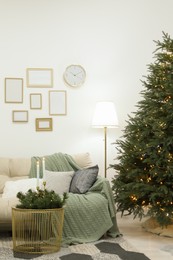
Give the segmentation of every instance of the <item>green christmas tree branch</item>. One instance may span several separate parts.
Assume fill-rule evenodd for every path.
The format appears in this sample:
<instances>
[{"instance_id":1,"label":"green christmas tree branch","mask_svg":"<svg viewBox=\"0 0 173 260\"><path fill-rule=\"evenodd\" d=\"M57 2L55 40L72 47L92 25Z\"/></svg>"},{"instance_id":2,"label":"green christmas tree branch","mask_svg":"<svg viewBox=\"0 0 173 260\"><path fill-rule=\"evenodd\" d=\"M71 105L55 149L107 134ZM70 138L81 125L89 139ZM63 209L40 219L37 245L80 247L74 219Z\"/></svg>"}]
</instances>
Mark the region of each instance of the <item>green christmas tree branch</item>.
<instances>
[{"instance_id":1,"label":"green christmas tree branch","mask_svg":"<svg viewBox=\"0 0 173 260\"><path fill-rule=\"evenodd\" d=\"M18 192L17 194L17 198L19 199L20 205L19 203L16 207L18 208L27 209L44 209L61 208L65 205L67 198L68 198L67 193L64 193L62 197L58 194L53 191L48 191L47 189L43 189L43 190L38 188L36 191L34 191L30 189L24 194L23 192Z\"/></svg>"},{"instance_id":2,"label":"green christmas tree branch","mask_svg":"<svg viewBox=\"0 0 173 260\"><path fill-rule=\"evenodd\" d=\"M118 153L118 162L110 166L119 174L112 181L112 187L117 208L123 214L132 214L141 218L147 214L155 218L159 222L162 227L172 223L173 215L173 41L169 35L163 32L163 41L155 41L156 45L156 49L154 53L154 62L148 65L148 75L142 80L143 90L141 93L142 98L137 104L137 111L133 113L133 116L129 116L121 139L115 142Z\"/></svg>"}]
</instances>

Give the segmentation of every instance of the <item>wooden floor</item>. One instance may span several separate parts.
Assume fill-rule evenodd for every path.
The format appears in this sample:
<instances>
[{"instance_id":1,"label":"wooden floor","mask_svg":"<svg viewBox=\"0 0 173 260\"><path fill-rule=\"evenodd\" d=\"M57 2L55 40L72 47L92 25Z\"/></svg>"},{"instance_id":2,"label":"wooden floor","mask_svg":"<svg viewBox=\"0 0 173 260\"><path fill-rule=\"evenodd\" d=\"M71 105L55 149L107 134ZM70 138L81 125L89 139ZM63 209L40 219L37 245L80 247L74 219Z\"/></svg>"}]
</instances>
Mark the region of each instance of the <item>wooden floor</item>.
<instances>
[{"instance_id":1,"label":"wooden floor","mask_svg":"<svg viewBox=\"0 0 173 260\"><path fill-rule=\"evenodd\" d=\"M173 260L173 238L165 237L156 235L145 231L141 226L141 222L145 221L145 219L141 219L143 220L141 221L138 219L133 220L133 216L123 216L122 218L120 213L117 213L117 220L120 231L123 235L125 239L127 239L130 244L136 248L141 252L146 253L144 254L152 260Z\"/></svg>"}]
</instances>

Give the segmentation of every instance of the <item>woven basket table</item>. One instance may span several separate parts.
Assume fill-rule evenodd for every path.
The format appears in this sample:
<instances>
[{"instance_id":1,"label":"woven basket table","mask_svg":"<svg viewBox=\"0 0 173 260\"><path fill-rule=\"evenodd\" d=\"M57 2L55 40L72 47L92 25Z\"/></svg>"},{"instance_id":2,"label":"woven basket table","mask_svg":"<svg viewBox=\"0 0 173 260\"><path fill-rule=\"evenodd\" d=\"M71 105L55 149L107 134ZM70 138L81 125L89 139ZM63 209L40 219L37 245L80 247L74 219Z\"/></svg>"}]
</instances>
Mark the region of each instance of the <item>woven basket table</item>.
<instances>
[{"instance_id":1,"label":"woven basket table","mask_svg":"<svg viewBox=\"0 0 173 260\"><path fill-rule=\"evenodd\" d=\"M12 227L13 249L14 251L18 252L38 254L44 254L59 251L61 244L63 226L64 216L64 208L46 209L28 209L12 208Z\"/></svg>"}]
</instances>

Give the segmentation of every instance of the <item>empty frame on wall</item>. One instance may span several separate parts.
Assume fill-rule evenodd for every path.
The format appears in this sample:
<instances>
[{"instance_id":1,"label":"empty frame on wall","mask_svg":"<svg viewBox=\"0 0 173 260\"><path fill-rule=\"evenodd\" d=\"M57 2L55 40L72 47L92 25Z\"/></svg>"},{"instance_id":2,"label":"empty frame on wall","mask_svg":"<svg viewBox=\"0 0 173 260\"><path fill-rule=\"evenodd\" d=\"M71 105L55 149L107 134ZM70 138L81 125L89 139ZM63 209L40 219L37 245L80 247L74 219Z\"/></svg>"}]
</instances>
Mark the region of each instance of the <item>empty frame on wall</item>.
<instances>
[{"instance_id":1,"label":"empty frame on wall","mask_svg":"<svg viewBox=\"0 0 173 260\"><path fill-rule=\"evenodd\" d=\"M36 123L36 131L52 131L53 127L52 120L52 118L36 118L35 125Z\"/></svg>"},{"instance_id":2,"label":"empty frame on wall","mask_svg":"<svg viewBox=\"0 0 173 260\"><path fill-rule=\"evenodd\" d=\"M49 115L66 115L67 113L67 96L66 91L61 90L63 91L55 90L57 91L49 91Z\"/></svg>"},{"instance_id":3,"label":"empty frame on wall","mask_svg":"<svg viewBox=\"0 0 173 260\"><path fill-rule=\"evenodd\" d=\"M53 88L53 68L26 68L26 86L33 88ZM8 77L4 79L4 103L23 103L24 99L24 79L22 78ZM61 116L67 115L67 90L49 90L46 94L46 97L48 93L48 108L49 112L48 112L50 116ZM39 109L41 110L43 106L42 101L44 93L41 92L44 90L33 90L29 92L28 102L29 100L30 109L34 110L35 109ZM36 131L53 131L53 119L50 117L48 118L35 118L35 127ZM28 122L28 114L29 114L28 110L22 110L20 106L19 109L12 110L12 122L19 122L21 123ZM29 89L26 92L28 93Z\"/></svg>"},{"instance_id":4,"label":"empty frame on wall","mask_svg":"<svg viewBox=\"0 0 173 260\"><path fill-rule=\"evenodd\" d=\"M41 109L42 107L42 95L39 93L31 93L30 96L30 109Z\"/></svg>"},{"instance_id":5,"label":"empty frame on wall","mask_svg":"<svg viewBox=\"0 0 173 260\"><path fill-rule=\"evenodd\" d=\"M50 88L48 87L53 87L53 69L49 68L27 68L26 73L26 74L27 87L45 87Z\"/></svg>"},{"instance_id":6,"label":"empty frame on wall","mask_svg":"<svg viewBox=\"0 0 173 260\"><path fill-rule=\"evenodd\" d=\"M28 122L28 111L26 110L13 110L12 113L12 121L15 122L22 122L20 123L24 122Z\"/></svg>"},{"instance_id":7,"label":"empty frame on wall","mask_svg":"<svg viewBox=\"0 0 173 260\"><path fill-rule=\"evenodd\" d=\"M23 103L23 78L5 78L5 103Z\"/></svg>"}]
</instances>

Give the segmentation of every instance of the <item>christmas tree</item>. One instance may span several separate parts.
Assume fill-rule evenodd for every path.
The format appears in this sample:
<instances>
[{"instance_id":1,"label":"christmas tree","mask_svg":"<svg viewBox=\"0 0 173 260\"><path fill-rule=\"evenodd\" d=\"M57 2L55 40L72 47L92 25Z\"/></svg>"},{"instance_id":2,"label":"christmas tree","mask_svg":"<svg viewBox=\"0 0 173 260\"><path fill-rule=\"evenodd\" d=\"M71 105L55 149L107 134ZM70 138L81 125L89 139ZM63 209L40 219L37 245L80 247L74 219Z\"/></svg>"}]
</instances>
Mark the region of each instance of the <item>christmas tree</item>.
<instances>
[{"instance_id":1,"label":"christmas tree","mask_svg":"<svg viewBox=\"0 0 173 260\"><path fill-rule=\"evenodd\" d=\"M117 210L122 212L122 216L126 213L135 215L133 216L143 218L146 214L155 218L158 223L162 226L166 226L170 224L173 218L173 41L168 34L163 32L163 41L154 41L157 47L154 53L154 62L148 66L148 74L142 81L143 90L141 93L141 99L137 104L137 111L128 116L127 124L123 132L123 137L115 142L118 152L118 162L110 166L118 172L118 176L115 176L112 181L112 188L117 206Z\"/></svg>"}]
</instances>

